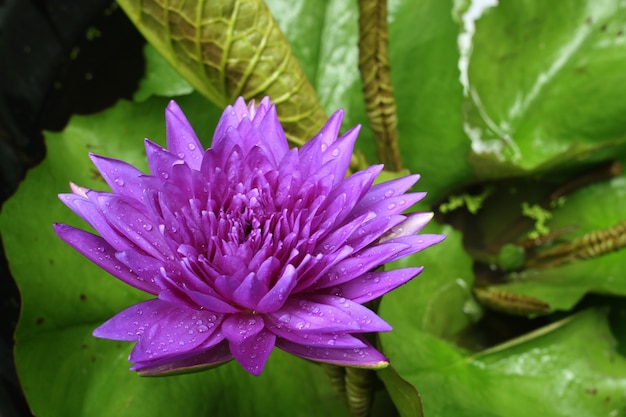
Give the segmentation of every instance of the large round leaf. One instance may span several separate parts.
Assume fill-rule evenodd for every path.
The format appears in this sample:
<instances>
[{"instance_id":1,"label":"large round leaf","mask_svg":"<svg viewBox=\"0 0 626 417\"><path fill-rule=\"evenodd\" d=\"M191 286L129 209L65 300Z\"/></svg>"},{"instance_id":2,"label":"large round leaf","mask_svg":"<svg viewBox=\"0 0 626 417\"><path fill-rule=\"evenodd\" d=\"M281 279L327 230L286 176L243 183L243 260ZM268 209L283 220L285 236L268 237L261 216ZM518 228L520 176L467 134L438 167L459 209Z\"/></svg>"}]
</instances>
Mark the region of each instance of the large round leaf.
<instances>
[{"instance_id":1,"label":"large round leaf","mask_svg":"<svg viewBox=\"0 0 626 417\"><path fill-rule=\"evenodd\" d=\"M468 72L469 81L466 104L467 114L467 128L478 156L474 159L475 171L483 178L501 177L547 167L582 157L589 157L589 153L610 146L623 143L626 136L626 127L623 122L626 104L623 98L626 93L626 55L624 31L626 27L626 5L616 0L601 0L544 2L533 0L503 2L487 10L476 23Z\"/></svg>"}]
</instances>

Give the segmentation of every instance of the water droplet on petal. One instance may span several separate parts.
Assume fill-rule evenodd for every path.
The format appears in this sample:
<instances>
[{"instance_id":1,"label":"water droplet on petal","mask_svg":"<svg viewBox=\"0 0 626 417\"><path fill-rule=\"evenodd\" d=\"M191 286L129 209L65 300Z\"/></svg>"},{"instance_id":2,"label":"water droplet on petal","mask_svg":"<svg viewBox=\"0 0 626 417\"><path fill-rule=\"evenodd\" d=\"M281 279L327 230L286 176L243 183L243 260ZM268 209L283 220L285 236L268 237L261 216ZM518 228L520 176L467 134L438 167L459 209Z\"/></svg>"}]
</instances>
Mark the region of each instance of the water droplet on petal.
<instances>
[{"instance_id":1,"label":"water droplet on petal","mask_svg":"<svg viewBox=\"0 0 626 417\"><path fill-rule=\"evenodd\" d=\"M387 207L389 210L392 210L396 208L396 204L394 203L389 204Z\"/></svg>"},{"instance_id":2,"label":"water droplet on petal","mask_svg":"<svg viewBox=\"0 0 626 417\"><path fill-rule=\"evenodd\" d=\"M188 145L188 149L191 151L193 151L197 148L196 147L193 143L189 143Z\"/></svg>"},{"instance_id":3,"label":"water droplet on petal","mask_svg":"<svg viewBox=\"0 0 626 417\"><path fill-rule=\"evenodd\" d=\"M340 150L337 148L335 148L331 153L332 156L334 157L338 157L340 153Z\"/></svg>"},{"instance_id":4,"label":"water droplet on petal","mask_svg":"<svg viewBox=\"0 0 626 417\"><path fill-rule=\"evenodd\" d=\"M384 195L387 199L388 198L394 195L394 190L392 189L390 189L386 191Z\"/></svg>"},{"instance_id":5,"label":"water droplet on petal","mask_svg":"<svg viewBox=\"0 0 626 417\"><path fill-rule=\"evenodd\" d=\"M124 186L125 184L124 180L120 178L116 178L118 179L115 179L115 183L120 186Z\"/></svg>"},{"instance_id":6,"label":"water droplet on petal","mask_svg":"<svg viewBox=\"0 0 626 417\"><path fill-rule=\"evenodd\" d=\"M209 328L205 325L199 325L197 329L199 333L203 333L209 330Z\"/></svg>"},{"instance_id":7,"label":"water droplet on petal","mask_svg":"<svg viewBox=\"0 0 626 417\"><path fill-rule=\"evenodd\" d=\"M143 228L148 231L151 231L153 227L151 224L147 223L143 225Z\"/></svg>"}]
</instances>

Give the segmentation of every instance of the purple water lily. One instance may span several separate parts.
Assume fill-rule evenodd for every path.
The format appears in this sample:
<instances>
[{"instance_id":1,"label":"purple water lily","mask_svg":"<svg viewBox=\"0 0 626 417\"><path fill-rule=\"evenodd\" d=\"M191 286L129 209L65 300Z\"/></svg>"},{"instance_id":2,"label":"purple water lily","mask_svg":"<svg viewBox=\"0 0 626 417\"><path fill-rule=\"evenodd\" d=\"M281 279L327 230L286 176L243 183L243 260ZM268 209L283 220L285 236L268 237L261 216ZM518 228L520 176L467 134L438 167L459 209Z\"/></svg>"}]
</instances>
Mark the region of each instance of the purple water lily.
<instances>
[{"instance_id":1,"label":"purple water lily","mask_svg":"<svg viewBox=\"0 0 626 417\"><path fill-rule=\"evenodd\" d=\"M405 193L418 179L417 174L375 185L373 183L383 166L373 166L346 177L359 127L337 137L343 114L336 111L320 132L300 149L290 149L270 99L248 105L240 98L225 110L214 135L211 147L205 151L177 103L171 102L166 111L167 150L146 139L145 144L150 174L145 174L123 161L95 155L90 156L113 192L102 192L72 185L73 193L59 195L63 202L90 224L100 236L63 224L54 224L56 233L71 246L112 275L130 285L155 296L122 311L93 331L96 337L137 342L129 357L133 369L143 374L157 374L216 365L234 358L251 374L259 375L274 347L311 360L341 365L378 368L387 365L387 359L363 338L362 333L389 331L392 327L363 305L420 274L422 266L381 272L378 267L439 242L443 236L417 234L433 215L429 213L400 214L423 197L424 193Z\"/></svg>"}]
</instances>

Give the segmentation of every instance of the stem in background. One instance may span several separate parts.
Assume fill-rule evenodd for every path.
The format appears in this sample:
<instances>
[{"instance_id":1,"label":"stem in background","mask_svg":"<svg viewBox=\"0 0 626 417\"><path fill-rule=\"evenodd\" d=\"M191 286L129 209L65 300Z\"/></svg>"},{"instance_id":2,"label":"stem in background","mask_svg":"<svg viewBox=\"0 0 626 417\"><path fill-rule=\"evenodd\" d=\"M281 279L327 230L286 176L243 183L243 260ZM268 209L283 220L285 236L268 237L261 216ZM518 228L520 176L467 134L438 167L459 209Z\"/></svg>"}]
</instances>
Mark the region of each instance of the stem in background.
<instances>
[{"instance_id":1,"label":"stem in background","mask_svg":"<svg viewBox=\"0 0 626 417\"><path fill-rule=\"evenodd\" d=\"M320 365L329 379L332 386L343 401L347 403L345 377L346 371L346 367L325 363L321 363Z\"/></svg>"},{"instance_id":2,"label":"stem in background","mask_svg":"<svg viewBox=\"0 0 626 417\"><path fill-rule=\"evenodd\" d=\"M355 368L351 367L345 367L345 378L346 394L349 412L350 417L369 417L374 395L374 386L376 379L375 371L368 369Z\"/></svg>"},{"instance_id":3,"label":"stem in background","mask_svg":"<svg viewBox=\"0 0 626 417\"><path fill-rule=\"evenodd\" d=\"M378 156L381 162L390 170L399 171L402 167L398 146L398 140L396 106L394 101L390 76L390 69L388 53L387 0L359 0L359 68L362 80L362 86L365 98L367 115L374 132Z\"/></svg>"}]
</instances>

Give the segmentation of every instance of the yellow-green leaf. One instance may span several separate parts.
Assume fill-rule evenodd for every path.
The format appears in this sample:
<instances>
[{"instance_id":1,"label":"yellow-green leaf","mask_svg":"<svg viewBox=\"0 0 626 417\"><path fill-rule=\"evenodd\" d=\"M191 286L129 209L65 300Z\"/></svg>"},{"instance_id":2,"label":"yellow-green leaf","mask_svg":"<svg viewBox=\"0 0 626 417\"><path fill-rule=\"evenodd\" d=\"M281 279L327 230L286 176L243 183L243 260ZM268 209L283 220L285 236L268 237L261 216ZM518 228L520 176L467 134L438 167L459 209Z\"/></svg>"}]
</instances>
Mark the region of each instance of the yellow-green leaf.
<instances>
[{"instance_id":1,"label":"yellow-green leaf","mask_svg":"<svg viewBox=\"0 0 626 417\"><path fill-rule=\"evenodd\" d=\"M186 80L200 92L221 107L231 104L238 95L250 99L269 95L277 106L278 113L289 140L296 145L300 145L316 134L326 118L315 92L306 77L298 61L292 54L290 46L263 0L176 1L158 0L118 0L119 4L146 38Z\"/></svg>"}]
</instances>

